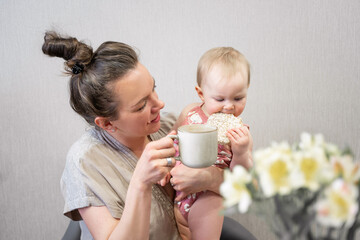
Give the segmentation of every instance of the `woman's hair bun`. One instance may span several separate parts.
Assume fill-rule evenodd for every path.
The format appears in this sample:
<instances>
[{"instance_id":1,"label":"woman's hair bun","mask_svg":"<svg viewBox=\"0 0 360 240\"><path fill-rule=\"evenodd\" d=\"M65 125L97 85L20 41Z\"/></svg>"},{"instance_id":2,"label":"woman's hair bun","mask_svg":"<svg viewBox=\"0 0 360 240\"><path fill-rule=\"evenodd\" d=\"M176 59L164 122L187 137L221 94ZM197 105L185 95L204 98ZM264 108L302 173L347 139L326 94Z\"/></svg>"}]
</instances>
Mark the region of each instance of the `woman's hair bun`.
<instances>
[{"instance_id":1,"label":"woman's hair bun","mask_svg":"<svg viewBox=\"0 0 360 240\"><path fill-rule=\"evenodd\" d=\"M93 51L91 47L84 43L80 42L75 38L71 37L64 37L57 33L53 31L46 31L44 38L44 42L42 48L43 53L50 56L54 57L58 57L62 58L67 61L66 64L71 70L75 74L81 72L86 64L90 63L93 55ZM74 71L72 70L76 64L78 65Z\"/></svg>"}]
</instances>

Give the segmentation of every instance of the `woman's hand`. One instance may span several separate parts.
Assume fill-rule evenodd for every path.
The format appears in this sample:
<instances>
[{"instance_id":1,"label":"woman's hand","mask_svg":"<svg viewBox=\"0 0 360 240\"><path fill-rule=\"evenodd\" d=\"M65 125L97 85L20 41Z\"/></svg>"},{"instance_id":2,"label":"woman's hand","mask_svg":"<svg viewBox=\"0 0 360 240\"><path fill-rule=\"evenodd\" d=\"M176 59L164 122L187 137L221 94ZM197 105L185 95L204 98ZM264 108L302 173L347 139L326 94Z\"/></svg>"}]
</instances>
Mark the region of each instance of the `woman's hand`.
<instances>
[{"instance_id":1,"label":"woman's hand","mask_svg":"<svg viewBox=\"0 0 360 240\"><path fill-rule=\"evenodd\" d=\"M176 198L175 201L179 201L184 198L188 195L192 193L208 190L212 191L219 194L219 187L223 180L223 170L217 167L210 166L212 167L198 169L194 168L189 168L183 164L179 164L170 171L172 178L169 180L174 189L181 192Z\"/></svg>"},{"instance_id":2,"label":"woman's hand","mask_svg":"<svg viewBox=\"0 0 360 240\"><path fill-rule=\"evenodd\" d=\"M162 139L148 143L145 148L141 156L138 161L133 175L132 180L136 181L137 183L146 187L151 187L151 185L159 182L166 177L171 169L175 164L175 160L172 158L175 154L175 149L173 144L173 140L167 137L162 138ZM168 164L168 158L171 158L171 165Z\"/></svg>"}]
</instances>

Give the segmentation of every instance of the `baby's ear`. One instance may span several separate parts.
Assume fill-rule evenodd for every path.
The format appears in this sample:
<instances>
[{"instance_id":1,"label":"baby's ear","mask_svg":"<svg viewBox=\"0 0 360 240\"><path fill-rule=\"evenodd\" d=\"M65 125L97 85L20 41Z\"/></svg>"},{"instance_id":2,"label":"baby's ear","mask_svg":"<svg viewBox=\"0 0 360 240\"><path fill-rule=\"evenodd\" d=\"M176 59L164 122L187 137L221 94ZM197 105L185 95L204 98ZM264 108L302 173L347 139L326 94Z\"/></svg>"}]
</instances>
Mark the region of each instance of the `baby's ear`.
<instances>
[{"instance_id":1,"label":"baby's ear","mask_svg":"<svg viewBox=\"0 0 360 240\"><path fill-rule=\"evenodd\" d=\"M203 102L204 102L204 98L202 89L198 86L196 86L195 89L196 90L198 95L202 101Z\"/></svg>"}]
</instances>

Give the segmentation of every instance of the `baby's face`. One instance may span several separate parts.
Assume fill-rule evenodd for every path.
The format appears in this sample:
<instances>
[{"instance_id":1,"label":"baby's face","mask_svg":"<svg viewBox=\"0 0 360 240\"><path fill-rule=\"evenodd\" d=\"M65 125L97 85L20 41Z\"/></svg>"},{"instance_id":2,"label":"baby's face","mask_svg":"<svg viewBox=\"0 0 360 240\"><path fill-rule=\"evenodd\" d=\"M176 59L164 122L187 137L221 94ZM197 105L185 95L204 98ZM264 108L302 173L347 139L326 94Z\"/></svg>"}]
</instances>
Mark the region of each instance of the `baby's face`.
<instances>
[{"instance_id":1,"label":"baby's face","mask_svg":"<svg viewBox=\"0 0 360 240\"><path fill-rule=\"evenodd\" d=\"M200 98L204 101L203 111L209 115L220 112L223 113L232 114L237 117L242 113L245 107L247 98L248 84L248 74L246 70L240 71L232 75L223 74L221 67L214 66L205 77L199 93Z\"/></svg>"}]
</instances>

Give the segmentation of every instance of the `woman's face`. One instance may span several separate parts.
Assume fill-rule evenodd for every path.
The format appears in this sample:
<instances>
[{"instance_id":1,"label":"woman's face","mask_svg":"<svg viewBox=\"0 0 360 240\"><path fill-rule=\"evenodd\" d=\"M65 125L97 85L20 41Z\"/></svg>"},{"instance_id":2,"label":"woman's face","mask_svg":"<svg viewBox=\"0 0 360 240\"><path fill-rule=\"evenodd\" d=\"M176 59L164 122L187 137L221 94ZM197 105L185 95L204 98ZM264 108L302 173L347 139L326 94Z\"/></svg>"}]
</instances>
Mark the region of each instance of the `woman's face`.
<instances>
[{"instance_id":1,"label":"woman's face","mask_svg":"<svg viewBox=\"0 0 360 240\"><path fill-rule=\"evenodd\" d=\"M113 84L113 90L116 97L114 98L119 102L118 111L118 116L117 120L111 121L117 132L116 134L122 138L134 138L146 136L159 130L160 126L160 110L164 107L164 103L158 99L157 93L155 91L155 82L154 80L148 71L142 64L138 63L136 68L130 71L120 79Z\"/></svg>"}]
</instances>

